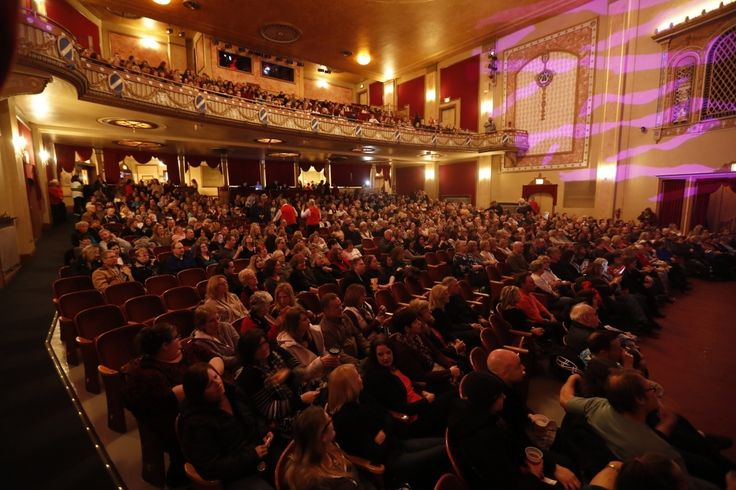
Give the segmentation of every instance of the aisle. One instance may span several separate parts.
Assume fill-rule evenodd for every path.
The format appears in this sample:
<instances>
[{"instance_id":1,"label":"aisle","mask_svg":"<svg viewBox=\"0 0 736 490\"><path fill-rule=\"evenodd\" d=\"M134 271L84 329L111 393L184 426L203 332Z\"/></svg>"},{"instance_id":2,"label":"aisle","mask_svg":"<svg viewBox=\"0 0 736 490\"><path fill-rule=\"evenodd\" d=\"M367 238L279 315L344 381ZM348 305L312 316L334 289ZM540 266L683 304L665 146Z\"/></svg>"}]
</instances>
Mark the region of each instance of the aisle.
<instances>
[{"instance_id":1,"label":"aisle","mask_svg":"<svg viewBox=\"0 0 736 490\"><path fill-rule=\"evenodd\" d=\"M3 380L3 400L0 415L3 424L2 431L6 442L2 444L3 488L104 489L115 488L62 385L46 350L44 342L54 315L51 286L69 242L72 226L69 222L46 233L37 245L36 255L22 269L8 287L0 291L0 305L2 332L0 339L0 356L3 360L0 376Z\"/></svg>"},{"instance_id":2,"label":"aisle","mask_svg":"<svg viewBox=\"0 0 736 490\"><path fill-rule=\"evenodd\" d=\"M649 363L652 378L665 387L665 401L679 412L687 416L700 430L727 435L736 440L736 416L733 411L736 404L736 393L733 381L736 374L736 320L733 313L736 306L736 282L711 282L698 280L693 282L693 290L665 309L667 317L661 321L664 328L659 339L644 341L643 349ZM724 453L736 461L736 446Z\"/></svg>"}]
</instances>

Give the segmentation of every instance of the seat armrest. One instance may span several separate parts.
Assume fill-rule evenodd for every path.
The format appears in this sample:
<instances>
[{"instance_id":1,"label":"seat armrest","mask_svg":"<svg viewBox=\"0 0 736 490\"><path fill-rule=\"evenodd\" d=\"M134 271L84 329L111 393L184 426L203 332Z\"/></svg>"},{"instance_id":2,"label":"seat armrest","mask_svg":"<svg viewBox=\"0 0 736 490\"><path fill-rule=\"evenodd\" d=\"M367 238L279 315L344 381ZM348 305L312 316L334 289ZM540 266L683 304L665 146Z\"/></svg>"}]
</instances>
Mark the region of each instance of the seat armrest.
<instances>
[{"instance_id":1,"label":"seat armrest","mask_svg":"<svg viewBox=\"0 0 736 490\"><path fill-rule=\"evenodd\" d=\"M103 376L115 376L119 375L119 371L110 368L101 364L99 365L98 366L98 372Z\"/></svg>"},{"instance_id":2,"label":"seat armrest","mask_svg":"<svg viewBox=\"0 0 736 490\"><path fill-rule=\"evenodd\" d=\"M530 332L521 331L517 330L511 329L509 331L511 334L523 337L531 337L534 335Z\"/></svg>"},{"instance_id":3,"label":"seat armrest","mask_svg":"<svg viewBox=\"0 0 736 490\"><path fill-rule=\"evenodd\" d=\"M383 475L385 471L385 466L381 464L377 465L372 463L367 459L352 455L346 454L347 459L356 466L372 474L377 475Z\"/></svg>"}]
</instances>

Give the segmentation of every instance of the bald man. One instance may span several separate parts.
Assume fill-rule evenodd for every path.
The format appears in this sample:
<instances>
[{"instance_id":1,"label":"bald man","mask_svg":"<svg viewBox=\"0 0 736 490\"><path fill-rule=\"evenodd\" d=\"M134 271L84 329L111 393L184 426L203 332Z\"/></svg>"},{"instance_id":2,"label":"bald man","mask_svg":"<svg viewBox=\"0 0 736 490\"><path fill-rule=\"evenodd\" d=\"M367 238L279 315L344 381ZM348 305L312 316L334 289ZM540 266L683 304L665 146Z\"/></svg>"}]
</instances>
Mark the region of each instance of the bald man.
<instances>
[{"instance_id":1,"label":"bald man","mask_svg":"<svg viewBox=\"0 0 736 490\"><path fill-rule=\"evenodd\" d=\"M507 424L510 431L516 439L527 445L534 445L527 433L528 415L532 413L526 405L525 401L516 388L525 378L525 370L518 353L507 349L495 349L487 356L487 366L491 374L503 381L505 398L503 408L500 414ZM545 466L554 464L554 473L556 478L566 490L576 490L580 488L580 481L569 469L557 463L560 457L548 451L544 451Z\"/></svg>"}]
</instances>

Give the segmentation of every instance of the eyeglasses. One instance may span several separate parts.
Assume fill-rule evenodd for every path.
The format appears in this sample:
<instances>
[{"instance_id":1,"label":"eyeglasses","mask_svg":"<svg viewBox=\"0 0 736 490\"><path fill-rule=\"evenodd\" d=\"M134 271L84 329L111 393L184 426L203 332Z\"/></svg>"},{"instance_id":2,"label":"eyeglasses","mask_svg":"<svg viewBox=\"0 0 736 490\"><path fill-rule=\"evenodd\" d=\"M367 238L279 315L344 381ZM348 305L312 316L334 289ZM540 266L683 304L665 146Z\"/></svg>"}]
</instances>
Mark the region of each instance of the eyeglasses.
<instances>
[{"instance_id":1,"label":"eyeglasses","mask_svg":"<svg viewBox=\"0 0 736 490\"><path fill-rule=\"evenodd\" d=\"M655 382L651 382L651 384L644 390L653 392L655 396L660 397L664 396L664 389L660 384Z\"/></svg>"}]
</instances>

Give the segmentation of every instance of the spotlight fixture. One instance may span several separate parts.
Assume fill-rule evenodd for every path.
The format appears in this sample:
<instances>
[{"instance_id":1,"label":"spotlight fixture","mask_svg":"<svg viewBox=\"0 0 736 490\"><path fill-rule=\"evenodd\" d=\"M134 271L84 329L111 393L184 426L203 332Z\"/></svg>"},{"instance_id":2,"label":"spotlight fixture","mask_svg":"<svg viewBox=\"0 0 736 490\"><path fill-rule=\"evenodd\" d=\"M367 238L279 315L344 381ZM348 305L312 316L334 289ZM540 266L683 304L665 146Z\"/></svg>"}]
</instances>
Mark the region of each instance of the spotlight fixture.
<instances>
[{"instance_id":1,"label":"spotlight fixture","mask_svg":"<svg viewBox=\"0 0 736 490\"><path fill-rule=\"evenodd\" d=\"M172 0L153 0L153 3L160 5L169 5L171 1Z\"/></svg>"},{"instance_id":2,"label":"spotlight fixture","mask_svg":"<svg viewBox=\"0 0 736 490\"><path fill-rule=\"evenodd\" d=\"M358 54L356 60L359 65L368 65L371 61L371 56L367 52L363 52L363 53Z\"/></svg>"},{"instance_id":3,"label":"spotlight fixture","mask_svg":"<svg viewBox=\"0 0 736 490\"><path fill-rule=\"evenodd\" d=\"M185 31L179 31L178 33L178 37L180 38L184 38L186 34Z\"/></svg>"},{"instance_id":4,"label":"spotlight fixture","mask_svg":"<svg viewBox=\"0 0 736 490\"><path fill-rule=\"evenodd\" d=\"M197 10L201 9L201 6L197 1L193 0L183 0L182 5L186 8L190 10Z\"/></svg>"},{"instance_id":5,"label":"spotlight fixture","mask_svg":"<svg viewBox=\"0 0 736 490\"><path fill-rule=\"evenodd\" d=\"M169 27L167 27L166 31L167 35L169 35L173 34L174 30L170 25Z\"/></svg>"},{"instance_id":6,"label":"spotlight fixture","mask_svg":"<svg viewBox=\"0 0 736 490\"><path fill-rule=\"evenodd\" d=\"M344 50L340 51L340 54L345 57L349 57L353 55L353 52L349 50Z\"/></svg>"},{"instance_id":7,"label":"spotlight fixture","mask_svg":"<svg viewBox=\"0 0 736 490\"><path fill-rule=\"evenodd\" d=\"M496 54L495 49L489 51L487 58L489 62L487 66L489 73L489 78L495 86L497 74L499 70L498 63L498 58Z\"/></svg>"},{"instance_id":8,"label":"spotlight fixture","mask_svg":"<svg viewBox=\"0 0 736 490\"><path fill-rule=\"evenodd\" d=\"M317 70L319 73L328 74L332 73L332 71L325 65L322 65L318 66Z\"/></svg>"}]
</instances>

